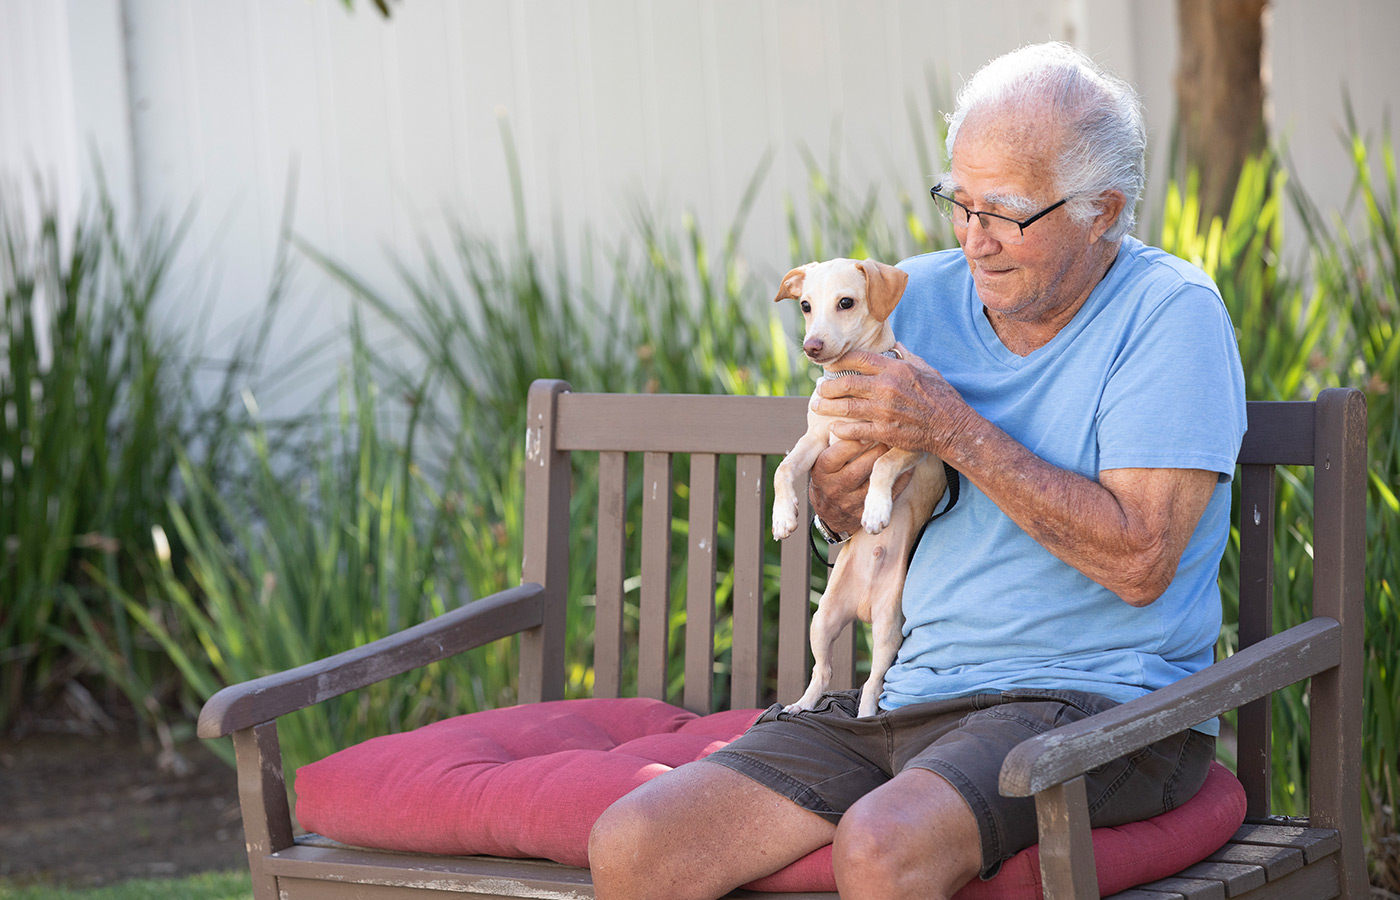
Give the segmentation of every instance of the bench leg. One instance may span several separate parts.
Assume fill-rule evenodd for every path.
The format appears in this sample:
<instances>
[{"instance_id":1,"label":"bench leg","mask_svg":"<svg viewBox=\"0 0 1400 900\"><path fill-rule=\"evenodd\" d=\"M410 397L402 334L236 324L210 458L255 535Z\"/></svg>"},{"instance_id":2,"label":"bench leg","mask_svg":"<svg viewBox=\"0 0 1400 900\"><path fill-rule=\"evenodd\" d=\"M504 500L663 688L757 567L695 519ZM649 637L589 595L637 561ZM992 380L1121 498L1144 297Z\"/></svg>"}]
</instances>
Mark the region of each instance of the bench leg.
<instances>
[{"instance_id":1,"label":"bench leg","mask_svg":"<svg viewBox=\"0 0 1400 900\"><path fill-rule=\"evenodd\" d=\"M255 900L279 900L276 878L265 871L264 860L267 855L291 847L294 841L279 742L275 722L268 722L232 734L238 773L239 797Z\"/></svg>"},{"instance_id":2,"label":"bench leg","mask_svg":"<svg viewBox=\"0 0 1400 900\"><path fill-rule=\"evenodd\" d=\"M1074 900L1100 897L1094 862L1085 783L1081 776L1036 794L1036 803L1043 893L1045 900Z\"/></svg>"}]
</instances>

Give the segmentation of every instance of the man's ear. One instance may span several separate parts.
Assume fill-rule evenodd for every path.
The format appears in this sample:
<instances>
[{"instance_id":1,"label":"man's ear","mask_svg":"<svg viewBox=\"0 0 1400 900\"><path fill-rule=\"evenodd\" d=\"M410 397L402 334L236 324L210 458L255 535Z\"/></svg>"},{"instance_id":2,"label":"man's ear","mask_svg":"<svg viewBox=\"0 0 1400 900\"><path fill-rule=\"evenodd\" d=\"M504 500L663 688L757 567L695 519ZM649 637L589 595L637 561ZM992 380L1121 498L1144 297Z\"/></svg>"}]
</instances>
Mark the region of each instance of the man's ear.
<instances>
[{"instance_id":1,"label":"man's ear","mask_svg":"<svg viewBox=\"0 0 1400 900\"><path fill-rule=\"evenodd\" d=\"M805 282L806 271L810 263L790 270L784 277L781 283L780 288L774 300L778 303L784 299L799 299Z\"/></svg>"},{"instance_id":2,"label":"man's ear","mask_svg":"<svg viewBox=\"0 0 1400 900\"><path fill-rule=\"evenodd\" d=\"M894 266L868 259L856 264L864 272L866 279L866 298L868 307L872 315L879 321L886 320L901 298L908 280L908 273Z\"/></svg>"},{"instance_id":3,"label":"man's ear","mask_svg":"<svg viewBox=\"0 0 1400 900\"><path fill-rule=\"evenodd\" d=\"M1091 226L1091 242L1097 242L1117 221L1119 217L1123 214L1126 203L1125 195L1116 189L1104 193L1100 202L1101 211L1094 220Z\"/></svg>"}]
</instances>

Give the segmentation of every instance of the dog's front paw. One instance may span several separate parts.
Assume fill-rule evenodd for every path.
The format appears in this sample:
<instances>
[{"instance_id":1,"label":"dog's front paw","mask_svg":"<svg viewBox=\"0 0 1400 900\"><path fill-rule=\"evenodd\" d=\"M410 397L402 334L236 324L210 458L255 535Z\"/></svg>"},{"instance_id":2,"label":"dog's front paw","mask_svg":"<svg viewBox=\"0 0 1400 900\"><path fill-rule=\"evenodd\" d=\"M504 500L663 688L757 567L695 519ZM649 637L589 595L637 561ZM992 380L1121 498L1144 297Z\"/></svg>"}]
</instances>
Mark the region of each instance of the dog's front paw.
<instances>
[{"instance_id":1,"label":"dog's front paw","mask_svg":"<svg viewBox=\"0 0 1400 900\"><path fill-rule=\"evenodd\" d=\"M798 511L796 503L788 504L777 503L774 508L772 518L772 532L775 540L782 540L795 532L798 526Z\"/></svg>"},{"instance_id":2,"label":"dog's front paw","mask_svg":"<svg viewBox=\"0 0 1400 900\"><path fill-rule=\"evenodd\" d=\"M890 522L893 504L889 497L880 497L872 494L867 496L862 515L862 526L870 535L879 534Z\"/></svg>"}]
</instances>

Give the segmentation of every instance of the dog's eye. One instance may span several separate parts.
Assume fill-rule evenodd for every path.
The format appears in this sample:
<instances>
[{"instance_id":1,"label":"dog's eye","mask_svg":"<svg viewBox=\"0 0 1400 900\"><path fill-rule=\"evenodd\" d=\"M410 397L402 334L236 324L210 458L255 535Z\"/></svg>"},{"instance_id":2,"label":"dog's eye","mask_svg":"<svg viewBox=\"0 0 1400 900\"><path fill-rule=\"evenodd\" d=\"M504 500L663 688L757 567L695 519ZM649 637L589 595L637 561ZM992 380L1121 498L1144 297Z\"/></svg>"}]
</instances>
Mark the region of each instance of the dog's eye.
<instances>
[{"instance_id":1,"label":"dog's eye","mask_svg":"<svg viewBox=\"0 0 1400 900\"><path fill-rule=\"evenodd\" d=\"M855 300L850 297L843 297L838 302L838 308L845 310L853 308L855 304Z\"/></svg>"},{"instance_id":2,"label":"dog's eye","mask_svg":"<svg viewBox=\"0 0 1400 900\"><path fill-rule=\"evenodd\" d=\"M800 307L803 313L809 313L811 310L811 305L809 301L803 300L800 303Z\"/></svg>"}]
</instances>

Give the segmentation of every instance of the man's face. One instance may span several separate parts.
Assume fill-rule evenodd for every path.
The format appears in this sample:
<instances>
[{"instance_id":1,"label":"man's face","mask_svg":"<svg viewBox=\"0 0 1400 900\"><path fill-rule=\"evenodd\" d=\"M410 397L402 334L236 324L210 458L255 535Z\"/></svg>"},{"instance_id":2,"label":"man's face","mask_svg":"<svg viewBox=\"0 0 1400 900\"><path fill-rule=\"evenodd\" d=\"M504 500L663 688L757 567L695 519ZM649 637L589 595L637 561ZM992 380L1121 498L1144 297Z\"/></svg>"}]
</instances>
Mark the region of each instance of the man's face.
<instances>
[{"instance_id":1,"label":"man's face","mask_svg":"<svg viewBox=\"0 0 1400 900\"><path fill-rule=\"evenodd\" d=\"M1017 321L1039 322L1082 302L1094 285L1092 254L1087 252L1103 231L1099 226L1076 224L1061 206L1025 229L1022 244L1004 244L987 235L975 215L966 227L955 229L982 304L989 310ZM1053 160L1052 141L1028 129L1009 130L992 123L969 121L957 137L949 179L954 187L953 198L975 211L997 213L1021 221L1062 199L1049 175Z\"/></svg>"}]
</instances>

